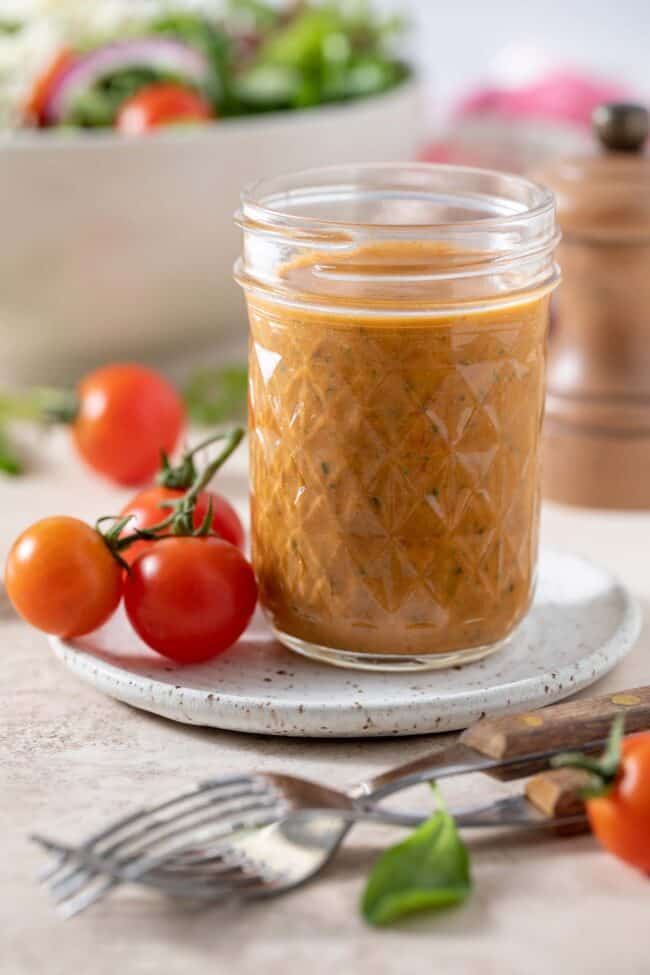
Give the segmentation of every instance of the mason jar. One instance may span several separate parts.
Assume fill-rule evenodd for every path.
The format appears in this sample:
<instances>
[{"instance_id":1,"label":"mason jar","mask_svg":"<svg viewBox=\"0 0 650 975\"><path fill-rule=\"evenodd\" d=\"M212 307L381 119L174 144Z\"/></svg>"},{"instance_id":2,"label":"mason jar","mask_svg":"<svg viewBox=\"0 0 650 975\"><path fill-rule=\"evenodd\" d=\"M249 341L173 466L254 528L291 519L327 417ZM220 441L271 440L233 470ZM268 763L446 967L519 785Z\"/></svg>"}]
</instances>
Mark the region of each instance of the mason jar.
<instances>
[{"instance_id":1,"label":"mason jar","mask_svg":"<svg viewBox=\"0 0 650 975\"><path fill-rule=\"evenodd\" d=\"M471 168L423 164L380 164L324 168L262 181L244 191L237 221L243 231L243 251L235 274L245 293L250 325L249 373L252 551L262 605L279 641L297 652L342 666L394 670L437 668L479 659L504 645L527 612L534 590L538 544L540 453L549 298L560 277L553 256L558 239L552 193L522 177Z\"/></svg>"}]
</instances>

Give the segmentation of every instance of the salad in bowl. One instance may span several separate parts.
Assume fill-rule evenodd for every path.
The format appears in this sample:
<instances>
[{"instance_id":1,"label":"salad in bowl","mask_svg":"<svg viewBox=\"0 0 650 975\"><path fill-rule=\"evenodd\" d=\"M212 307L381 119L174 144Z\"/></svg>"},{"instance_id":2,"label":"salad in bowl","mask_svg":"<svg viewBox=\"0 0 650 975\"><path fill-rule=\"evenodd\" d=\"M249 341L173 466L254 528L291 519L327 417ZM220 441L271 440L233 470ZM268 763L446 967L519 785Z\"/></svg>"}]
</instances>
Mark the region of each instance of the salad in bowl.
<instances>
[{"instance_id":1,"label":"salad in bowl","mask_svg":"<svg viewBox=\"0 0 650 975\"><path fill-rule=\"evenodd\" d=\"M394 51L394 42L402 27L398 18L380 18L365 0L316 2L270 3L265 0L170 0L12 0L0 15L0 125L6 129L40 128L113 129L135 135L164 125L199 124L231 117L335 103L386 92L408 77L408 69Z\"/></svg>"}]
</instances>

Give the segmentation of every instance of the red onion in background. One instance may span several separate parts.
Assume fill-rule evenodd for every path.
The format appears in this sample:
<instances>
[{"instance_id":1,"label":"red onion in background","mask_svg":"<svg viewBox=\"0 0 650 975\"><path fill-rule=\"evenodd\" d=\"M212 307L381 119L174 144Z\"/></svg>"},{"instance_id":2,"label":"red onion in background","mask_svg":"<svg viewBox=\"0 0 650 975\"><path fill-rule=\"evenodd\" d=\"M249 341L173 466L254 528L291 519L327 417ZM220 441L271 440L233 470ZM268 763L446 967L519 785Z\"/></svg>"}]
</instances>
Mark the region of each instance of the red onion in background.
<instances>
[{"instance_id":1,"label":"red onion in background","mask_svg":"<svg viewBox=\"0 0 650 975\"><path fill-rule=\"evenodd\" d=\"M210 67L204 55L185 43L164 37L146 37L114 42L97 48L75 59L58 78L43 109L43 118L46 124L55 124L62 121L77 96L90 88L101 78L114 72L129 68L148 67L173 74L199 88L206 83L210 76Z\"/></svg>"}]
</instances>

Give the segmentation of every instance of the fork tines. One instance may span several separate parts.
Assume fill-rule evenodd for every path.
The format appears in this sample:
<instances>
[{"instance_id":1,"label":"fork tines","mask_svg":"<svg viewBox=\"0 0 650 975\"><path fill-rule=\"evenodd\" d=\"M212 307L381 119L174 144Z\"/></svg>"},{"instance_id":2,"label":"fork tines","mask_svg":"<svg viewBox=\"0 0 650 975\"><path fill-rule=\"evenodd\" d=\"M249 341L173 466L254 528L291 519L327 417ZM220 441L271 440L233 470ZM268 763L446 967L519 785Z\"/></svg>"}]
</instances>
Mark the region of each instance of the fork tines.
<instances>
[{"instance_id":1,"label":"fork tines","mask_svg":"<svg viewBox=\"0 0 650 975\"><path fill-rule=\"evenodd\" d=\"M204 783L189 791L150 807L146 807L122 817L75 846L36 835L31 838L52 855L53 861L40 875L63 916L70 917L88 908L121 883L137 881L175 895L211 899L255 884L255 876L247 876L244 865L226 861L219 848L236 832L266 825L278 819L284 811L282 798L264 778L252 775L223 777Z\"/></svg>"}]
</instances>

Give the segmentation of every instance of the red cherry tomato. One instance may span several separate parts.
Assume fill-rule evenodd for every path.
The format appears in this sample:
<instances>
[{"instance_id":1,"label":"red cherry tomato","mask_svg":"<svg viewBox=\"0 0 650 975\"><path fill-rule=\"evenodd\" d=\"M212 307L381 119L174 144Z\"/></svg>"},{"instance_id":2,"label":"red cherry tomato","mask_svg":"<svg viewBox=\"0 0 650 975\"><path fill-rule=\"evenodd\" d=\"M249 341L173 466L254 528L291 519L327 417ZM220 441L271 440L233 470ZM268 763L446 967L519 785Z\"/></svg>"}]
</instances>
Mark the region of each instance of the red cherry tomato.
<instances>
[{"instance_id":1,"label":"red cherry tomato","mask_svg":"<svg viewBox=\"0 0 650 975\"><path fill-rule=\"evenodd\" d=\"M24 114L27 121L41 125L46 124L45 109L51 94L59 80L75 60L73 53L65 49L61 49L50 62L45 69L35 80L24 107Z\"/></svg>"},{"instance_id":2,"label":"red cherry tomato","mask_svg":"<svg viewBox=\"0 0 650 975\"><path fill-rule=\"evenodd\" d=\"M214 113L211 105L206 99L193 90L174 83L157 83L142 88L123 103L118 114L116 125L119 131L132 135L139 135L161 126L176 123L205 121L214 118Z\"/></svg>"},{"instance_id":3,"label":"red cherry tomato","mask_svg":"<svg viewBox=\"0 0 650 975\"><path fill-rule=\"evenodd\" d=\"M79 453L91 467L120 484L129 485L141 484L151 479L159 468L161 451L172 453L184 426L185 410L181 396L171 384L156 372L135 364L114 364L97 370L86 377L78 387L79 409L72 426L73 437Z\"/></svg>"},{"instance_id":4,"label":"red cherry tomato","mask_svg":"<svg viewBox=\"0 0 650 975\"><path fill-rule=\"evenodd\" d=\"M134 562L124 584L124 599L126 611L135 630L145 643L161 654L183 664L203 662L227 650L244 631L253 613L257 598L257 587L251 566L239 550L223 540L208 536L168 538L156 542Z\"/></svg>"},{"instance_id":5,"label":"red cherry tomato","mask_svg":"<svg viewBox=\"0 0 650 975\"><path fill-rule=\"evenodd\" d=\"M182 490L156 486L144 490L134 497L121 511L121 517L132 515L132 519L125 528L123 534L131 534L136 528L141 529L152 527L170 515L172 509L162 506L163 502L178 500L186 492ZM212 492L204 491L198 497L193 517L194 528L199 528L204 522L210 502L212 502L212 531L220 537L241 549L244 545L244 530L238 514L229 502L222 496ZM134 543L122 552L122 557L130 564L154 543L143 541Z\"/></svg>"},{"instance_id":6,"label":"red cherry tomato","mask_svg":"<svg viewBox=\"0 0 650 975\"><path fill-rule=\"evenodd\" d=\"M6 566L5 581L9 598L20 615L37 629L66 638L79 636L92 631L106 621L118 605L122 591L122 569L97 531L78 519L63 516L48 518L37 522L20 535L11 549Z\"/></svg>"},{"instance_id":7,"label":"red cherry tomato","mask_svg":"<svg viewBox=\"0 0 650 975\"><path fill-rule=\"evenodd\" d=\"M650 731L626 737L622 745L621 770L611 792L601 797L590 799L586 802L588 816L592 830L605 848L632 866L650 874Z\"/></svg>"}]
</instances>

